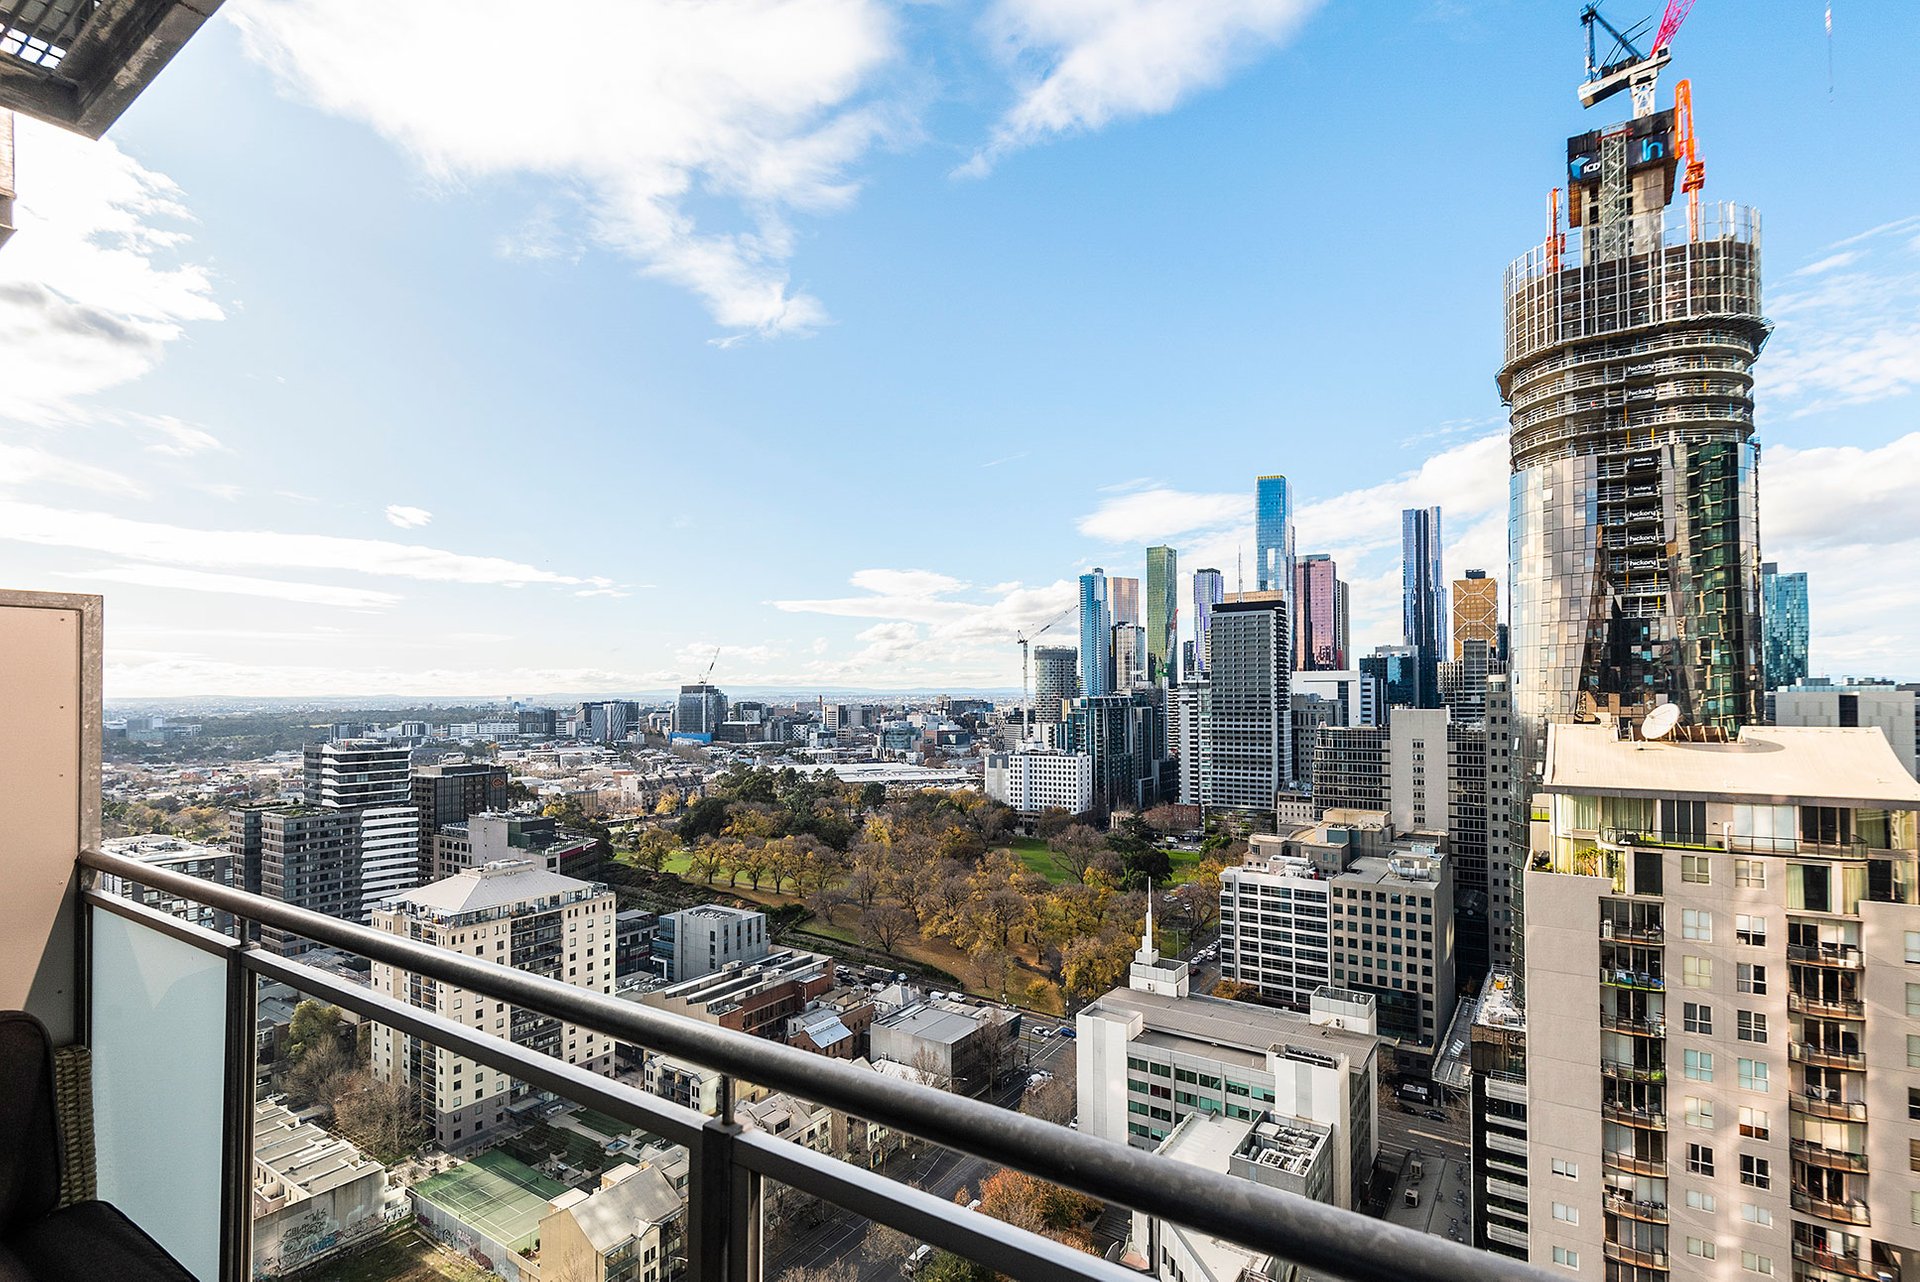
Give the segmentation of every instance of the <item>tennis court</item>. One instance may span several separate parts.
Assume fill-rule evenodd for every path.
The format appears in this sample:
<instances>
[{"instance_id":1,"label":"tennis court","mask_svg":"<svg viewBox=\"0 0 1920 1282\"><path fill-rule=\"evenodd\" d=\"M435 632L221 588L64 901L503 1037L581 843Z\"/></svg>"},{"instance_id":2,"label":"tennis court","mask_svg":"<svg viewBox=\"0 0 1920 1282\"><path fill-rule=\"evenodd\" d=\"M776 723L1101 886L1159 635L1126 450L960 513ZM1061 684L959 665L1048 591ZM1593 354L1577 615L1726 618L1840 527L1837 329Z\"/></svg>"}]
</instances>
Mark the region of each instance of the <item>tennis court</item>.
<instances>
[{"instance_id":1,"label":"tennis court","mask_svg":"<svg viewBox=\"0 0 1920 1282\"><path fill-rule=\"evenodd\" d=\"M549 1178L507 1154L494 1150L477 1155L474 1159L413 1186L414 1192L482 1235L515 1251L531 1245L550 1200L566 1190L567 1186Z\"/></svg>"}]
</instances>

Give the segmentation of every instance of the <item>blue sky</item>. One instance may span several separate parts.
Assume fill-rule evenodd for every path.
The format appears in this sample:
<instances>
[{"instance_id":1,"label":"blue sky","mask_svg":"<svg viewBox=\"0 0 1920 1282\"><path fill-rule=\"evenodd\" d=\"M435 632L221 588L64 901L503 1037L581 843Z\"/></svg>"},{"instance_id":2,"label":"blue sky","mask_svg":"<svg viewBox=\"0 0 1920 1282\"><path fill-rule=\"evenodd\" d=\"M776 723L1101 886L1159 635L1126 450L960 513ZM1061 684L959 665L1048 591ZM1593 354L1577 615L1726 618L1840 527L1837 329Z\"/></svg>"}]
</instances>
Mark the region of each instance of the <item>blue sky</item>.
<instances>
[{"instance_id":1,"label":"blue sky","mask_svg":"<svg viewBox=\"0 0 1920 1282\"><path fill-rule=\"evenodd\" d=\"M1010 687L1019 680L1014 634L1062 611L1083 568L1141 574L1148 542L1227 571L1250 538L1252 477L1286 471L1300 496L1299 550L1333 552L1354 584L1356 642L1397 641L1398 508L1443 506L1449 571L1504 568L1505 422L1495 388L1502 267L1540 239L1565 140L1626 110L1577 107L1581 39L1575 3L1304 3L1300 0L730 0L553 5L537 30L504 4L231 0L100 145L20 125L20 230L0 262L0 553L8 585L108 594L108 694L488 694L657 689L697 676L718 647L721 684ZM1920 11L1896 2L1836 4L1831 94L1821 4L1705 2L1683 28L1665 86L1691 76L1709 197L1761 208L1772 338L1761 364L1763 550L1812 576L1815 671L1920 677L1920 504L1920 182L1911 170L1911 65Z\"/></svg>"}]
</instances>

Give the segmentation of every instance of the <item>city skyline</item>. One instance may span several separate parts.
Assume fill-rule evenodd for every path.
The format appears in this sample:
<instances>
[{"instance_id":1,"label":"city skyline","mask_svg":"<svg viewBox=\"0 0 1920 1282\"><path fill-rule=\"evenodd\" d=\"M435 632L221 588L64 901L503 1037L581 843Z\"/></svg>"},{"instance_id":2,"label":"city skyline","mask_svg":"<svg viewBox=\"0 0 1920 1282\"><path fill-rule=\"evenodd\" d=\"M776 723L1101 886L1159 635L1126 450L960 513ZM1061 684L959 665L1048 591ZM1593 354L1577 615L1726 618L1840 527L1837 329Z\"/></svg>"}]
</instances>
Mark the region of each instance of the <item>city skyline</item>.
<instances>
[{"instance_id":1,"label":"city skyline","mask_svg":"<svg viewBox=\"0 0 1920 1282\"><path fill-rule=\"evenodd\" d=\"M453 109L472 100L457 71L408 100L326 65L329 35L303 5L277 2L218 17L102 144L20 124L20 231L0 255L0 329L31 368L0 405L0 534L23 586L108 594L108 696L352 694L438 696L677 688L714 658L720 686L1017 687L1015 635L1071 607L1073 578L1095 563L1134 577L1156 543L1240 586L1236 561L1253 559L1251 479L1281 471L1294 483L1298 546L1332 554L1352 582L1352 651L1397 639L1397 511L1436 504L1448 513L1444 562L1505 576L1505 419L1486 366L1500 318L1490 276L1539 235L1555 147L1589 122L1571 95L1579 58L1572 11L1431 14L1384 33L1340 10L1274 3L1258 19L1172 18L1170 38L1225 37L1244 53L1190 75L1134 66L1087 32L1042 30L1002 5L992 15L1055 73L1022 85L960 20L857 6L795 75L840 75L827 109L762 140L770 158L890 122L773 198L763 253L736 279L692 279L682 244L598 241L572 181L583 174L589 208L636 156L529 158L525 138L566 123L531 110L498 158L477 158ZM1676 50L1697 91L1709 199L1735 196L1767 210L1766 311L1778 326L1756 366L1764 438L1761 555L1808 572L1816 598L1813 674L1920 677L1919 588L1870 580L1866 566L1920 542L1906 494L1920 475L1920 436L1912 428L1920 189L1906 173L1832 170L1832 137L1890 138L1914 16L1880 5L1842 13L1832 97L1817 22L1747 26L1732 10L1696 14ZM1428 216L1469 229L1442 254L1380 254L1399 226L1382 194L1410 157L1525 108L1487 189L1442 194ZM975 485L994 535L959 541L936 520L874 545L870 513L780 502L783 486L874 497L912 468ZM1362 283L1385 271L1446 322L1396 350L1405 378L1364 380ZM1525 51L1488 103L1418 75L1434 43ZM1273 122L1309 113L1333 68L1372 97L1309 142ZM711 506L730 447L768 487L760 522ZM1349 199L1303 212L1290 177L1335 154ZM918 105L891 78L952 56L969 82ZM1106 58L1119 99L1093 102L1058 72L1075 53ZM961 329L1023 317L992 349L936 320L946 298ZM719 238L736 193L722 185L698 235ZM858 407L842 393L854 369L887 371ZM1071 442L1097 422L1111 448L1091 463ZM209 140L207 112L247 123L240 140ZM1085 256L1042 234L1053 220L1072 224ZM562 85L553 112L607 105ZM396 29L394 55L416 58L425 33ZM856 244L888 256L880 293ZM229 162L236 141L263 157L238 178ZM391 280L413 271L424 288L400 303ZM1020 248L991 266L974 237ZM1035 126L1042 89L1067 113ZM774 314L738 310L749 296L782 300ZM613 489L582 487L583 462ZM337 217L342 183L360 215Z\"/></svg>"}]
</instances>

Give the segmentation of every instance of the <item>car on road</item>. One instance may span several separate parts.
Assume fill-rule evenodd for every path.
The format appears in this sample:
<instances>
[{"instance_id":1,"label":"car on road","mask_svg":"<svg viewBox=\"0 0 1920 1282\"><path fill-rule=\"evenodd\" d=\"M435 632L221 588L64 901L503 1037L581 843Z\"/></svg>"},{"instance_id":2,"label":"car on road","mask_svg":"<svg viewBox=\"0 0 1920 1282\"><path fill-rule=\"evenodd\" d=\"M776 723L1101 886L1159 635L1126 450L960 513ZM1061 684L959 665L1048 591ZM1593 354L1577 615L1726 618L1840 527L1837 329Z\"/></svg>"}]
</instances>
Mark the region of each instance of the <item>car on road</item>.
<instances>
[{"instance_id":1,"label":"car on road","mask_svg":"<svg viewBox=\"0 0 1920 1282\"><path fill-rule=\"evenodd\" d=\"M1033 1072L1028 1078L1028 1084L1031 1088L1052 1080L1052 1074L1044 1070Z\"/></svg>"},{"instance_id":2,"label":"car on road","mask_svg":"<svg viewBox=\"0 0 1920 1282\"><path fill-rule=\"evenodd\" d=\"M1056 1031L1057 1035L1062 1038L1073 1039L1077 1037L1077 1033L1075 1028L1071 1026L1059 1026Z\"/></svg>"},{"instance_id":3,"label":"car on road","mask_svg":"<svg viewBox=\"0 0 1920 1282\"><path fill-rule=\"evenodd\" d=\"M1450 1120L1446 1113L1437 1109L1429 1109L1423 1114L1427 1119L1439 1122L1445 1122Z\"/></svg>"}]
</instances>

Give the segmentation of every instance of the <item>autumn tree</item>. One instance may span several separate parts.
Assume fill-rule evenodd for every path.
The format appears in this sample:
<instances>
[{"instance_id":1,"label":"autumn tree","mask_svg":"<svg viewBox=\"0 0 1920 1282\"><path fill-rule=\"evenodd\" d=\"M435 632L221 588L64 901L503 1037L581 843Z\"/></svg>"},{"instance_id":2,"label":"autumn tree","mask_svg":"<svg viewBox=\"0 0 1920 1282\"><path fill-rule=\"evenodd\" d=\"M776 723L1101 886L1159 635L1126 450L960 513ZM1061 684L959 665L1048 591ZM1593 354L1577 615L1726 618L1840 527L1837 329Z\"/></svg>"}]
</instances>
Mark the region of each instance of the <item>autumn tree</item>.
<instances>
[{"instance_id":1,"label":"autumn tree","mask_svg":"<svg viewBox=\"0 0 1920 1282\"><path fill-rule=\"evenodd\" d=\"M336 1128L379 1160L390 1164L408 1157L426 1139L426 1129L420 1120L413 1094L403 1081L382 1082L365 1073L358 1073L354 1083L338 1097L334 1105L334 1116Z\"/></svg>"},{"instance_id":2,"label":"autumn tree","mask_svg":"<svg viewBox=\"0 0 1920 1282\"><path fill-rule=\"evenodd\" d=\"M886 899L861 912L858 918L858 928L863 936L871 940L890 956L894 955L896 946L903 940L912 936L916 927L913 915L897 902Z\"/></svg>"},{"instance_id":3,"label":"autumn tree","mask_svg":"<svg viewBox=\"0 0 1920 1282\"><path fill-rule=\"evenodd\" d=\"M1093 1198L1019 1171L1004 1169L982 1181L979 1192L983 1212L1012 1225L1038 1233L1092 1254L1095 1248L1093 1239L1085 1224L1100 1212L1101 1204Z\"/></svg>"}]
</instances>

